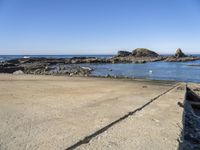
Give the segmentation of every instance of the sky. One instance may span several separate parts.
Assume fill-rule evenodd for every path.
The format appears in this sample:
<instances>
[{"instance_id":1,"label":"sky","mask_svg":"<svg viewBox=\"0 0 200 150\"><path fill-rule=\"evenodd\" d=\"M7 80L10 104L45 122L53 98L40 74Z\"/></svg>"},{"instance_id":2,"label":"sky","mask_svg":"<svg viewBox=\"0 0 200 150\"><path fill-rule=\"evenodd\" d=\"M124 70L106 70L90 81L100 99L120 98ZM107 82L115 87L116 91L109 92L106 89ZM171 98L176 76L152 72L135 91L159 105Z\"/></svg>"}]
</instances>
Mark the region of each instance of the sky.
<instances>
[{"instance_id":1,"label":"sky","mask_svg":"<svg viewBox=\"0 0 200 150\"><path fill-rule=\"evenodd\" d=\"M185 53L200 53L200 0L0 0L0 54L48 54L114 54L119 50L126 50L131 51L136 48L147 48L155 51L161 54L175 53L175 50L180 47Z\"/></svg>"}]
</instances>

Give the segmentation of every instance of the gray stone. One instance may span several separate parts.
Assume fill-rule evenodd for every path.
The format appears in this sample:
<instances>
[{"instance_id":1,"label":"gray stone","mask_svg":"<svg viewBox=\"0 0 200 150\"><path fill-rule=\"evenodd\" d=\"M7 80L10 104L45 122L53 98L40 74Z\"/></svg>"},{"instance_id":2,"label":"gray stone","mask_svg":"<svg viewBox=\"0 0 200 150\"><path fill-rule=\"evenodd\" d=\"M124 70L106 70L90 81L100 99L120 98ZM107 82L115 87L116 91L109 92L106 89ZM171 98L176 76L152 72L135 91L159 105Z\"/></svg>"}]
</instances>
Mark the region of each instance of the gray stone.
<instances>
[{"instance_id":1,"label":"gray stone","mask_svg":"<svg viewBox=\"0 0 200 150\"><path fill-rule=\"evenodd\" d=\"M175 56L178 58L182 57L186 57L186 56L179 47L176 51Z\"/></svg>"},{"instance_id":2,"label":"gray stone","mask_svg":"<svg viewBox=\"0 0 200 150\"><path fill-rule=\"evenodd\" d=\"M125 51L118 51L118 52L117 56L120 57L125 57L131 55L131 52Z\"/></svg>"},{"instance_id":3,"label":"gray stone","mask_svg":"<svg viewBox=\"0 0 200 150\"><path fill-rule=\"evenodd\" d=\"M155 52L145 48L138 48L134 50L133 49L132 55L136 57L158 57L159 55Z\"/></svg>"},{"instance_id":4,"label":"gray stone","mask_svg":"<svg viewBox=\"0 0 200 150\"><path fill-rule=\"evenodd\" d=\"M14 75L17 75L24 74L24 72L20 70L13 72Z\"/></svg>"}]
</instances>

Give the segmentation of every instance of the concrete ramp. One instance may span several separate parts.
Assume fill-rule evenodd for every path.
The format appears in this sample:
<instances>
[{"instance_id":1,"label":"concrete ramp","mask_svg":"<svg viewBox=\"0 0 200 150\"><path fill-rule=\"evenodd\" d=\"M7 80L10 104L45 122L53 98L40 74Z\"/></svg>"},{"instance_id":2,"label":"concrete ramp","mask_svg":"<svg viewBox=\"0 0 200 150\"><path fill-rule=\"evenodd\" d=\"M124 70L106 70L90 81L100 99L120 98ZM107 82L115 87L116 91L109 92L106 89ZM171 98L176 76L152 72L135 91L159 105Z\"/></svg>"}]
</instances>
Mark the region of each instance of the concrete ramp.
<instances>
[{"instance_id":1,"label":"concrete ramp","mask_svg":"<svg viewBox=\"0 0 200 150\"><path fill-rule=\"evenodd\" d=\"M98 149L104 149L104 150L108 149L123 150L121 149L132 150L178 150L179 144L182 128L182 118L183 108L178 105L179 102L183 102L184 97L185 93L185 85L183 84L166 93L153 102L149 105L135 114L129 117L125 120L117 124L102 134L94 138L87 144L83 144L77 148L81 150L85 149L89 150Z\"/></svg>"},{"instance_id":2,"label":"concrete ramp","mask_svg":"<svg viewBox=\"0 0 200 150\"><path fill-rule=\"evenodd\" d=\"M176 140L179 135L179 121L181 120L182 110L177 104L178 101L182 101L184 90L177 89L176 83L172 82L151 81L119 79L83 78L56 77L50 76L14 75L0 75L0 149L14 150L21 150L26 149L30 150L37 149L42 150L71 149L123 149L134 148L134 146L144 148L149 147L155 148L155 144L159 148L170 143L175 147L178 145ZM87 144L79 143L87 137L108 126L110 126L89 139ZM80 144L74 147L78 143Z\"/></svg>"}]
</instances>

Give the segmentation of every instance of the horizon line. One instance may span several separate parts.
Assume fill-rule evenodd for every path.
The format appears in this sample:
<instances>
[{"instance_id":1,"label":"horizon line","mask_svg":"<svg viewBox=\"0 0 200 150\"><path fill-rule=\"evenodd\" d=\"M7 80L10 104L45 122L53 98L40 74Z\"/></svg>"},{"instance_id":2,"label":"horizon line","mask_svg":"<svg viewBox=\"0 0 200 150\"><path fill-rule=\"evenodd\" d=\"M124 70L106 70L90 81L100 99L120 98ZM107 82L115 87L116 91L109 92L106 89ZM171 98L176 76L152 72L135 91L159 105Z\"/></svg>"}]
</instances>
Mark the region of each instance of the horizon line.
<instances>
[{"instance_id":1,"label":"horizon line","mask_svg":"<svg viewBox=\"0 0 200 150\"><path fill-rule=\"evenodd\" d=\"M49 56L54 55L117 55L117 53L113 54L104 54L106 53L102 54L96 54L88 53L86 54L0 54L1 56L5 56L20 55L51 55ZM176 53L157 53L160 55L173 55ZM184 53L188 55L196 54L200 54L200 53Z\"/></svg>"}]
</instances>

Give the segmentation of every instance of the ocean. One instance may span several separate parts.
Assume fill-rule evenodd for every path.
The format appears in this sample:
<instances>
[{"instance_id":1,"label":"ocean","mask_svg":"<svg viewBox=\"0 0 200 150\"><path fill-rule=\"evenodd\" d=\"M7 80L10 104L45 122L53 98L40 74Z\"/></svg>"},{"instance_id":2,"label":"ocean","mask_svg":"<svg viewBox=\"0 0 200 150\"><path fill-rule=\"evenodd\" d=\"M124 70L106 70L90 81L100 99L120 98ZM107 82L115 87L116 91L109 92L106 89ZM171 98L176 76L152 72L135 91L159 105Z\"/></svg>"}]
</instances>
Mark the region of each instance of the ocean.
<instances>
[{"instance_id":1,"label":"ocean","mask_svg":"<svg viewBox=\"0 0 200 150\"><path fill-rule=\"evenodd\" d=\"M0 61L11 60L9 59L24 58L34 57L37 58L41 57L50 58L65 58L80 57L93 57L104 58L111 57L114 55L0 55Z\"/></svg>"},{"instance_id":2,"label":"ocean","mask_svg":"<svg viewBox=\"0 0 200 150\"><path fill-rule=\"evenodd\" d=\"M200 60L196 61L188 62L151 62L143 64L81 64L81 66L85 66L93 68L94 70L92 73L93 76L107 76L107 75L120 77L139 78L143 79L160 80L182 81L185 82L193 82L200 83L200 67L198 66L189 66L192 65L200 65ZM84 56L85 57L96 57L101 58L112 57L112 55L33 55L29 56L19 55L0 55L0 61L2 61L16 58L29 57L37 57L58 58L65 58L80 57Z\"/></svg>"}]
</instances>

